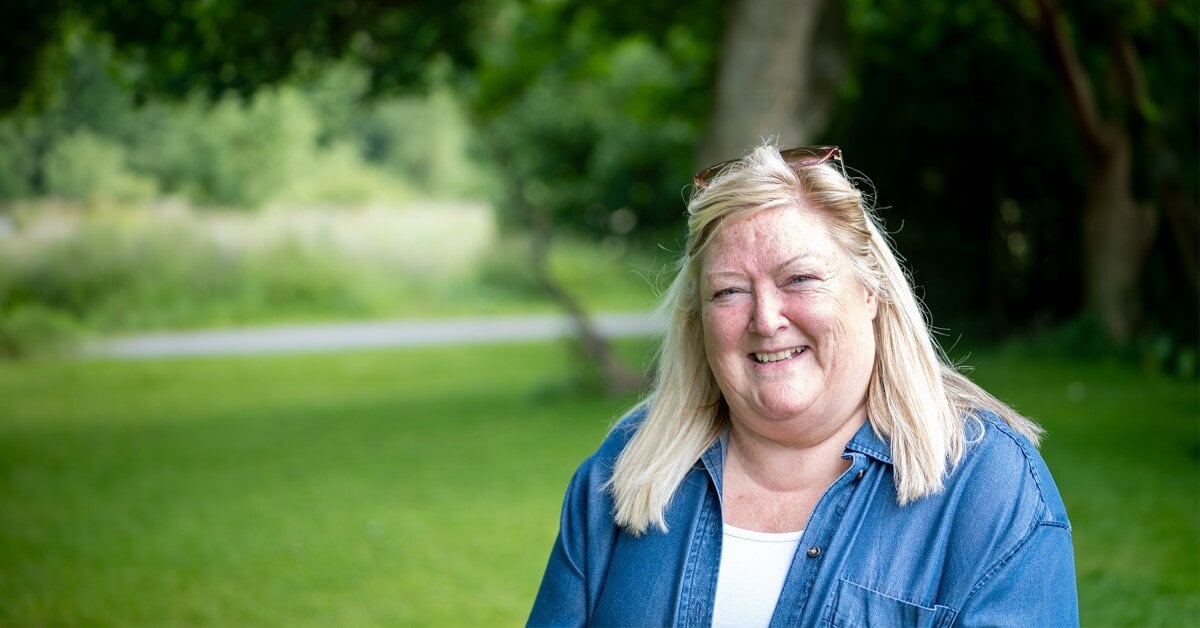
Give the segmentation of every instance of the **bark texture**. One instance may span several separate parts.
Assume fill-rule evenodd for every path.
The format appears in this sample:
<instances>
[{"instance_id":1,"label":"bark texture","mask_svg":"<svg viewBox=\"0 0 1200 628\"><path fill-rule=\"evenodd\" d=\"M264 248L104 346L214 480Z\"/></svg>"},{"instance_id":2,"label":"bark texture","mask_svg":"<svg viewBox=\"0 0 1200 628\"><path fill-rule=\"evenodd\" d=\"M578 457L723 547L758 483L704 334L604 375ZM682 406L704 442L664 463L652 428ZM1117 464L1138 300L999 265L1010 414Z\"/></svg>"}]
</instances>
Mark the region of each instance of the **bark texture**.
<instances>
[{"instance_id":1,"label":"bark texture","mask_svg":"<svg viewBox=\"0 0 1200 628\"><path fill-rule=\"evenodd\" d=\"M781 147L807 144L825 126L836 96L836 87L846 73L845 43L846 39L845 8L841 2L826 0L737 0L731 7L719 65L713 117L708 137L700 152L700 164L711 164L740 156L762 137L779 136Z\"/></svg>"}]
</instances>

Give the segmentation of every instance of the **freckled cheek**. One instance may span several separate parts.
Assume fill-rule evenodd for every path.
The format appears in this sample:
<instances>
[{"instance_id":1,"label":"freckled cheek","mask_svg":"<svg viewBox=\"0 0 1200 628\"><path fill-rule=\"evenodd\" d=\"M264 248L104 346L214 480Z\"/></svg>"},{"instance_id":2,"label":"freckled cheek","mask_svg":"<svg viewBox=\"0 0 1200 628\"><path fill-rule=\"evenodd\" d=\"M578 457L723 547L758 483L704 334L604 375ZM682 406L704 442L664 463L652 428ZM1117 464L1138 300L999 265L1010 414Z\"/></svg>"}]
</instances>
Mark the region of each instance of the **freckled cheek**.
<instances>
[{"instance_id":1,"label":"freckled cheek","mask_svg":"<svg viewBox=\"0 0 1200 628\"><path fill-rule=\"evenodd\" d=\"M749 320L745 308L735 305L725 305L719 306L709 305L704 308L702 319L706 347L710 353L738 349Z\"/></svg>"},{"instance_id":2,"label":"freckled cheek","mask_svg":"<svg viewBox=\"0 0 1200 628\"><path fill-rule=\"evenodd\" d=\"M831 304L822 300L807 298L803 295L798 295L788 300L786 308L787 318L800 327L814 331L831 326L839 318L836 314L836 308Z\"/></svg>"}]
</instances>

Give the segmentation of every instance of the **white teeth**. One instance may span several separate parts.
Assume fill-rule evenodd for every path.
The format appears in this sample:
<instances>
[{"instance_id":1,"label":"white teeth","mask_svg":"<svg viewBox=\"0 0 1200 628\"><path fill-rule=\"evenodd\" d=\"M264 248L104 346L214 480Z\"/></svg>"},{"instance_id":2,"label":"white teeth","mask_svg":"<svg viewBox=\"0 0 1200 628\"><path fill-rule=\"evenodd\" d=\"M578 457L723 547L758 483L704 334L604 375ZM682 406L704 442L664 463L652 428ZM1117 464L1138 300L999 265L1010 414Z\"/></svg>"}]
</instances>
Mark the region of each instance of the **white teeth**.
<instances>
[{"instance_id":1,"label":"white teeth","mask_svg":"<svg viewBox=\"0 0 1200 628\"><path fill-rule=\"evenodd\" d=\"M753 353L755 360L760 363L769 363L781 361L797 355L803 351L803 347L798 347L774 353Z\"/></svg>"}]
</instances>

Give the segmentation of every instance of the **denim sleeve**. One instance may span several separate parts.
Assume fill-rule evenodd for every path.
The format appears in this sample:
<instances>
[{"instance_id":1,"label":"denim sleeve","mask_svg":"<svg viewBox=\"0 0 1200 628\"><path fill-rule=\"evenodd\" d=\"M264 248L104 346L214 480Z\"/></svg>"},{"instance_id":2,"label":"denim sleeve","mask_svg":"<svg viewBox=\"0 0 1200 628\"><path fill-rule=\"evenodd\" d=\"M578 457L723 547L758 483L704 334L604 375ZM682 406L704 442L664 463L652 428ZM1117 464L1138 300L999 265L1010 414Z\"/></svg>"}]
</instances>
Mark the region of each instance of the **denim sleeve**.
<instances>
[{"instance_id":1,"label":"denim sleeve","mask_svg":"<svg viewBox=\"0 0 1200 628\"><path fill-rule=\"evenodd\" d=\"M559 533L555 541L527 626L584 626L587 622L587 601L586 580L583 567L585 526L586 522L586 462L575 474L568 488L561 515Z\"/></svg>"},{"instance_id":2,"label":"denim sleeve","mask_svg":"<svg viewBox=\"0 0 1200 628\"><path fill-rule=\"evenodd\" d=\"M1035 527L1026 540L992 569L966 600L957 616L955 626L1079 626L1079 614L1071 534L1069 528L1061 525L1044 523Z\"/></svg>"}]
</instances>

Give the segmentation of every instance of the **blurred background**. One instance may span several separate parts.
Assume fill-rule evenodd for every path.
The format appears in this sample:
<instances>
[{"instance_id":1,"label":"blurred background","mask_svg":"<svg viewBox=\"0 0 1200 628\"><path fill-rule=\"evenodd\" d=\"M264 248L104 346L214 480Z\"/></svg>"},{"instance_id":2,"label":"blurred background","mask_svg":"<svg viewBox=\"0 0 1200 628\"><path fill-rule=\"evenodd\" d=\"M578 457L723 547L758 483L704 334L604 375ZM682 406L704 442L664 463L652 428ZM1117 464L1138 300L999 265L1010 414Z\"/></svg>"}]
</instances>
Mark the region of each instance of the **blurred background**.
<instances>
[{"instance_id":1,"label":"blurred background","mask_svg":"<svg viewBox=\"0 0 1200 628\"><path fill-rule=\"evenodd\" d=\"M890 231L949 354L986 387L1050 429L1044 450L1074 522L1083 621L1089 625L1200 625L1200 209L1200 8L1195 1L913 0L543 1L195 0L164 2L17 0L7 4L0 44L0 624L512 624L524 621L556 530L558 506L571 471L636 397L653 360L653 337L612 338L596 323L602 313L651 311L682 246L691 173L777 135L782 146L835 143ZM121 359L92 349L108 339L157 332L367 321L475 320L532 315L566 315L576 332L565 340L306 354Z\"/></svg>"}]
</instances>

